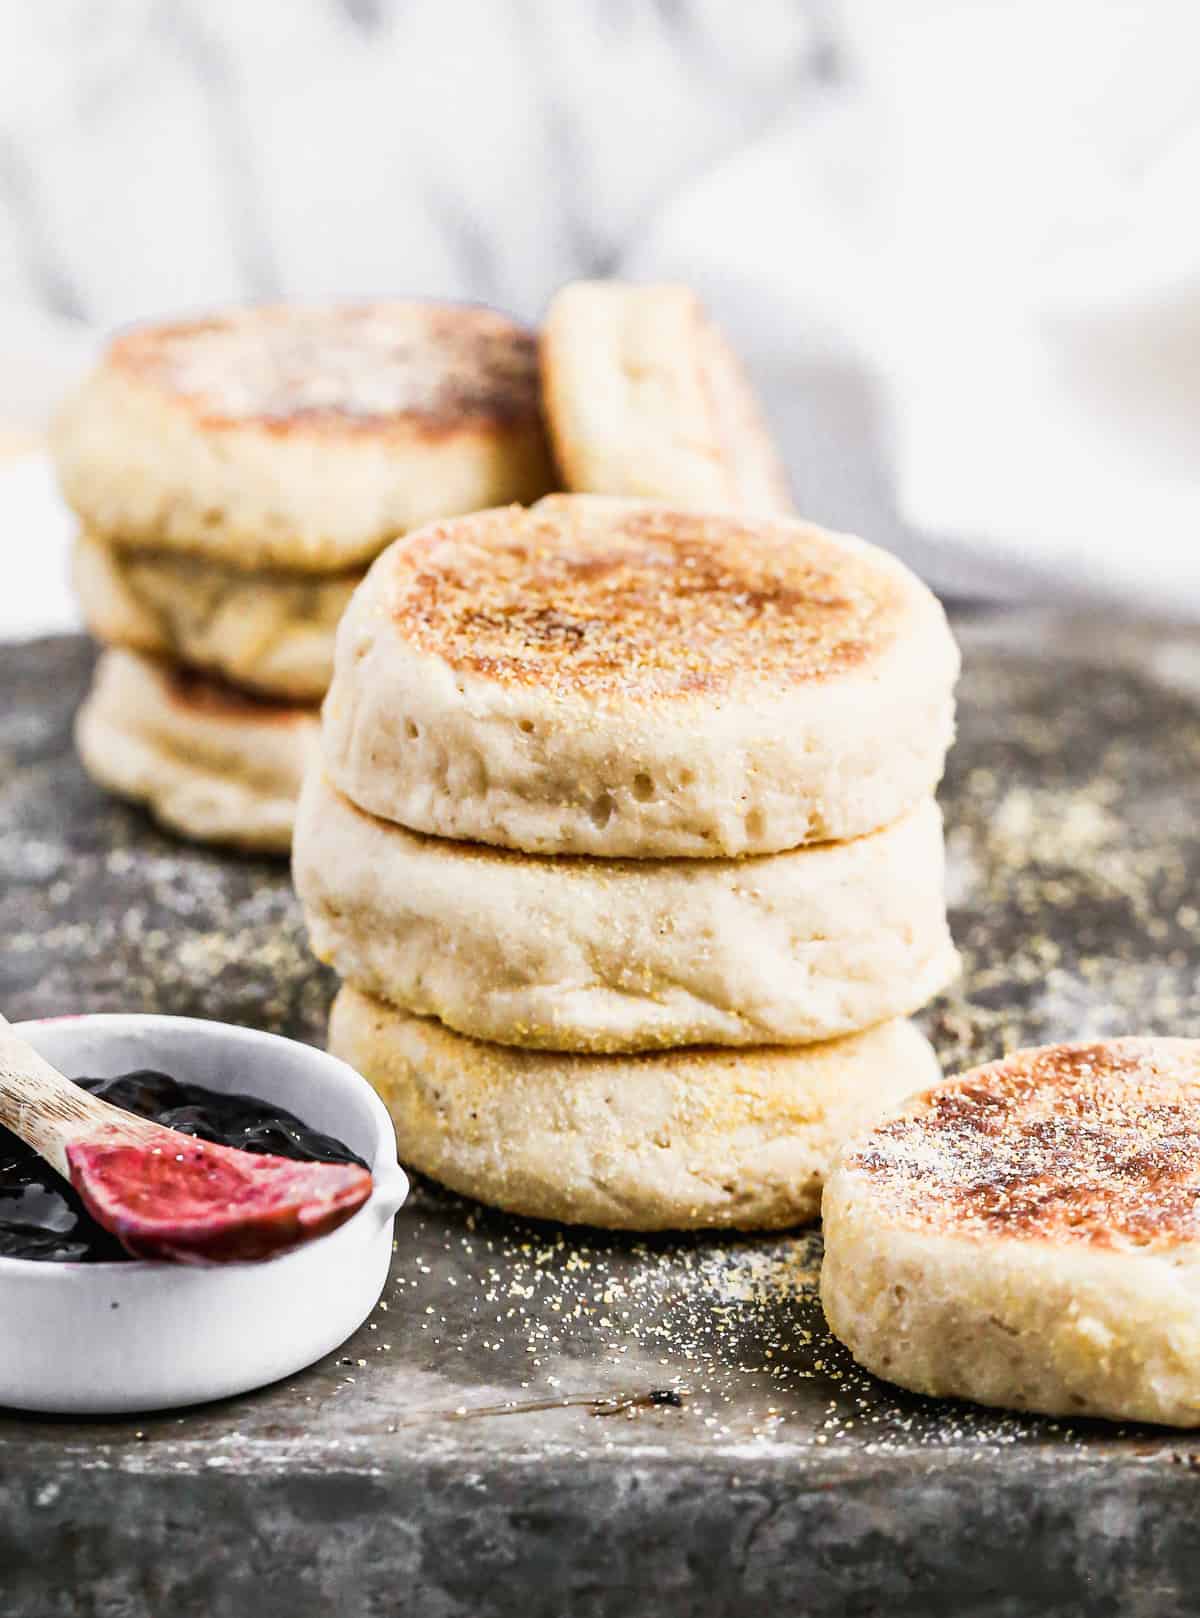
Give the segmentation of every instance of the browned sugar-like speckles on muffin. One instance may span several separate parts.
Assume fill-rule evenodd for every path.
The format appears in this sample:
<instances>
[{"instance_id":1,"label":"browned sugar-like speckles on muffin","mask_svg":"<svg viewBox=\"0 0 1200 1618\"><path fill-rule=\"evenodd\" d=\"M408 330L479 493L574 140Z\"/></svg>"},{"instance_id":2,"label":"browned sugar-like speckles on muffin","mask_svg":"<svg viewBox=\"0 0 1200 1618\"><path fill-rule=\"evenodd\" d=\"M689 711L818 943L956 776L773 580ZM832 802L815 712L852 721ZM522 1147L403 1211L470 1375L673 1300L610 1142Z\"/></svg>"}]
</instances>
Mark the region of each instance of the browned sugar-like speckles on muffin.
<instances>
[{"instance_id":1,"label":"browned sugar-like speckles on muffin","mask_svg":"<svg viewBox=\"0 0 1200 1618\"><path fill-rule=\"evenodd\" d=\"M496 511L437 525L396 548L389 559L392 615L405 641L453 666L506 684L532 686L557 696L585 688L590 697L714 694L747 683L784 685L828 678L869 663L896 634L901 583L888 569L812 527L685 513L654 506L554 497L529 511Z\"/></svg>"},{"instance_id":2,"label":"browned sugar-like speckles on muffin","mask_svg":"<svg viewBox=\"0 0 1200 1618\"><path fill-rule=\"evenodd\" d=\"M267 307L242 309L190 322L139 328L115 340L106 363L175 396L209 427L254 423L277 433L299 430L381 431L391 421L432 434L471 424L518 424L538 419L537 338L502 315L481 307L413 302L326 307Z\"/></svg>"},{"instance_id":3,"label":"browned sugar-like speckles on muffin","mask_svg":"<svg viewBox=\"0 0 1200 1618\"><path fill-rule=\"evenodd\" d=\"M196 716L240 720L253 724L287 725L315 717L318 708L271 700L226 682L217 677L164 661L158 664L164 692L172 704Z\"/></svg>"},{"instance_id":4,"label":"browned sugar-like speckles on muffin","mask_svg":"<svg viewBox=\"0 0 1200 1618\"><path fill-rule=\"evenodd\" d=\"M939 1086L898 1118L876 1129L848 1160L849 1167L866 1175L887 1197L890 1208L906 1226L965 1234L1156 1249L1200 1236L1200 1041L1132 1039L1077 1045L1055 1045L1024 1051Z\"/></svg>"}]
</instances>

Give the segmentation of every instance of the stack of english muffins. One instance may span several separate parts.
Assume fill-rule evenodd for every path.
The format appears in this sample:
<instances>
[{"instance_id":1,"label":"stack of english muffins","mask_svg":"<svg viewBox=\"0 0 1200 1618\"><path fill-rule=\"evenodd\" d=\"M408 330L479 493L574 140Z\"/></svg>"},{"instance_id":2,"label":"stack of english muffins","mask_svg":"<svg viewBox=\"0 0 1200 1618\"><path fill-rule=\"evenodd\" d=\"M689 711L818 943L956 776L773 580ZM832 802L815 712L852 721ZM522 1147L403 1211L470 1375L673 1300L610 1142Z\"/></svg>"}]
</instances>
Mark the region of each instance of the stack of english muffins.
<instances>
[{"instance_id":1,"label":"stack of english muffins","mask_svg":"<svg viewBox=\"0 0 1200 1618\"><path fill-rule=\"evenodd\" d=\"M317 740L319 703L330 680L335 626L366 566L391 540L428 520L506 501L535 499L554 485L542 426L535 336L497 313L474 306L391 302L337 307L244 309L188 323L141 328L118 338L57 420L53 443L62 489L82 521L75 561L76 586L88 624L106 648L76 730L81 757L97 781L150 807L163 822L193 837L249 848L288 849L300 780Z\"/></svg>"},{"instance_id":2,"label":"stack of english muffins","mask_svg":"<svg viewBox=\"0 0 1200 1618\"><path fill-rule=\"evenodd\" d=\"M816 1216L825 1169L841 1140L938 1076L931 1048L905 1018L947 983L957 964L944 917L942 826L933 795L952 733L957 652L937 600L889 554L787 517L717 514L605 496L554 495L537 503L434 523L390 547L374 564L341 622L318 759L305 781L296 826L295 875L315 948L346 980L332 1012L330 1047L373 1080L393 1113L402 1159L456 1189L523 1215L625 1228L782 1227Z\"/></svg>"}]
</instances>

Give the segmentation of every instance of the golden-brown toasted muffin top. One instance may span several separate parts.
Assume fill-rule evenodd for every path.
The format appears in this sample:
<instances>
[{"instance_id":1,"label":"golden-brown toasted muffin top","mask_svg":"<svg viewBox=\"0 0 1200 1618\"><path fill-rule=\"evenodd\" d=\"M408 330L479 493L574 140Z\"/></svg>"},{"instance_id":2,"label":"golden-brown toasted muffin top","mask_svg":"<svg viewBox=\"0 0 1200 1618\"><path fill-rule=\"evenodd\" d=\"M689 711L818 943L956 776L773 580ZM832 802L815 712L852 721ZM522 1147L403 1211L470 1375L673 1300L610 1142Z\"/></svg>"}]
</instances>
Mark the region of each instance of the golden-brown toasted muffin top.
<instances>
[{"instance_id":1,"label":"golden-brown toasted muffin top","mask_svg":"<svg viewBox=\"0 0 1200 1618\"><path fill-rule=\"evenodd\" d=\"M313 718L319 707L271 699L227 682L216 676L163 660L152 660L161 680L163 692L172 704L194 716L242 721L255 725L286 725Z\"/></svg>"},{"instance_id":2,"label":"golden-brown toasted muffin top","mask_svg":"<svg viewBox=\"0 0 1200 1618\"><path fill-rule=\"evenodd\" d=\"M414 302L383 302L327 307L267 306L236 309L192 321L136 328L114 339L104 364L167 395L204 425L215 428L252 423L272 432L381 433L392 423L436 436L470 423L503 425L537 419L540 412L536 336L502 315L479 306Z\"/></svg>"},{"instance_id":3,"label":"golden-brown toasted muffin top","mask_svg":"<svg viewBox=\"0 0 1200 1618\"><path fill-rule=\"evenodd\" d=\"M596 496L551 496L530 509L495 510L435 524L393 547L380 564L393 621L405 643L454 667L511 686L534 686L556 696L584 690L591 699L718 695L741 684L780 685L825 679L868 663L896 636L905 580L877 554L808 525L692 513Z\"/></svg>"},{"instance_id":4,"label":"golden-brown toasted muffin top","mask_svg":"<svg viewBox=\"0 0 1200 1618\"><path fill-rule=\"evenodd\" d=\"M876 1129L847 1156L845 1168L863 1174L888 1201L889 1216L909 1227L945 1233L1153 1249L1200 1236L1200 1040L1129 1038L1089 1044L1061 1044L1025 1050L949 1081L909 1103L900 1116Z\"/></svg>"}]
</instances>

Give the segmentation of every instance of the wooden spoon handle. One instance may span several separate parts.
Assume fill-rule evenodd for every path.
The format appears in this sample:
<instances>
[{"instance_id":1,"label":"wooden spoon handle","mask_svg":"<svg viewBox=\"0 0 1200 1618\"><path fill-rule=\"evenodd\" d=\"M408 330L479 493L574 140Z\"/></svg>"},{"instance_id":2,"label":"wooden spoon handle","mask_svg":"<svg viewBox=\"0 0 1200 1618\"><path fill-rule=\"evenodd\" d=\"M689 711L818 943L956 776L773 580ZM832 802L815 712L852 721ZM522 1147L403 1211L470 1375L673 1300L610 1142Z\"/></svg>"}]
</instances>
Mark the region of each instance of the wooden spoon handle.
<instances>
[{"instance_id":1,"label":"wooden spoon handle","mask_svg":"<svg viewBox=\"0 0 1200 1618\"><path fill-rule=\"evenodd\" d=\"M96 1133L97 1128L125 1127L130 1121L129 1116L69 1081L14 1031L11 1025L0 1013L0 1122L38 1153L58 1173L69 1179L65 1147L73 1140Z\"/></svg>"}]
</instances>

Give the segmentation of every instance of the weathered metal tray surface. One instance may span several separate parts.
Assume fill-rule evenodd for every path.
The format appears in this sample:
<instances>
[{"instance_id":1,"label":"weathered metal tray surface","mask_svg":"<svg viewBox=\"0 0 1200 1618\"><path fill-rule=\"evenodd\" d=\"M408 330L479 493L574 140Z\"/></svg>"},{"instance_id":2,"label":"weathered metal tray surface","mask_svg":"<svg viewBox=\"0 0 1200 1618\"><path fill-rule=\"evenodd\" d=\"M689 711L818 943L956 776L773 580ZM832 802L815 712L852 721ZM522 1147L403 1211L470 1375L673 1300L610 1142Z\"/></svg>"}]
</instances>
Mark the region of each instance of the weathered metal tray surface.
<instances>
[{"instance_id":1,"label":"weathered metal tray surface","mask_svg":"<svg viewBox=\"0 0 1200 1618\"><path fill-rule=\"evenodd\" d=\"M1200 1435L1042 1421L901 1396L857 1371L824 1331L814 1289L820 1239L632 1240L516 1223L422 1186L399 1220L393 1273L381 1308L345 1350L308 1374L249 1399L139 1422L81 1423L0 1416L0 1613L36 1618L105 1613L127 1618L307 1618L311 1614L651 1618L658 1614L1089 1614L1194 1612L1200 1565ZM1072 618L1014 615L959 618L966 660L958 741L945 785L955 931L967 962L963 984L926 1019L948 1068L991 1056L1018 1042L1131 1030L1200 1034L1200 636ZM0 650L0 1003L13 1018L74 1009L140 1009L220 1017L319 1041L332 980L310 961L284 866L189 849L90 787L73 759L68 728L91 665L84 642L65 638Z\"/></svg>"}]
</instances>

